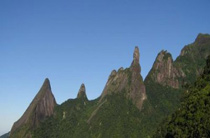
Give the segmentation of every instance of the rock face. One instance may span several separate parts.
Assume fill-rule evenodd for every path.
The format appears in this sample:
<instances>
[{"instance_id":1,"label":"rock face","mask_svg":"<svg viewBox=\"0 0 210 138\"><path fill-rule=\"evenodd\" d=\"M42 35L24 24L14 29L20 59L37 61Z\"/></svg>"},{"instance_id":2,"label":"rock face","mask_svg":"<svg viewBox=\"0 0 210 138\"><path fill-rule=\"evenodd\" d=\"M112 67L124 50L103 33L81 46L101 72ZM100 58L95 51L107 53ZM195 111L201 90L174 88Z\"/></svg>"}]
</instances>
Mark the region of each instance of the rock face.
<instances>
[{"instance_id":1,"label":"rock face","mask_svg":"<svg viewBox=\"0 0 210 138\"><path fill-rule=\"evenodd\" d=\"M10 137L13 138L13 137L30 138L31 136L30 131L37 127L41 121L43 121L45 118L50 116L53 115L54 111L54 107L56 106L56 102L54 97L52 93L49 79L45 79L45 80L41 88L38 93L33 100L25 112L20 119L16 122L14 124L11 131Z\"/></svg>"},{"instance_id":2,"label":"rock face","mask_svg":"<svg viewBox=\"0 0 210 138\"><path fill-rule=\"evenodd\" d=\"M210 70L210 59L208 56L207 60L206 65L202 74L198 78L190 87L186 92L185 94L185 98L181 101L181 106L171 115L166 118L165 117L164 123L160 124L156 130L156 132L154 136L153 135L154 138L171 137L175 138L180 137L200 137L198 138L205 137L209 137L209 126L210 122L209 118L210 110L206 107L210 107L210 103L206 101L210 101ZM205 101L205 104L203 104L204 102Z\"/></svg>"},{"instance_id":3,"label":"rock face","mask_svg":"<svg viewBox=\"0 0 210 138\"><path fill-rule=\"evenodd\" d=\"M99 102L103 101L105 99L106 95L114 93L123 93L127 98L131 99L136 106L141 110L143 102L146 98L146 92L142 77L140 74L141 68L139 62L139 56L140 56L138 47L135 47L132 64L131 64L130 68L125 69L121 68L118 71L114 70L111 73L105 87L103 91L100 99Z\"/></svg>"},{"instance_id":4,"label":"rock face","mask_svg":"<svg viewBox=\"0 0 210 138\"><path fill-rule=\"evenodd\" d=\"M81 84L81 86L77 95L78 100L79 99L83 99L87 100L86 92L85 85L83 84Z\"/></svg>"},{"instance_id":5,"label":"rock face","mask_svg":"<svg viewBox=\"0 0 210 138\"><path fill-rule=\"evenodd\" d=\"M133 71L139 73L141 72L141 68L139 63L140 53L139 54L139 49L136 45L133 55L133 60L130 68L132 72Z\"/></svg>"},{"instance_id":6,"label":"rock face","mask_svg":"<svg viewBox=\"0 0 210 138\"><path fill-rule=\"evenodd\" d=\"M210 35L206 34L199 34L195 40L195 42L186 46L182 49L180 54L174 62L171 55L171 54L166 51L161 51L158 55L154 63L152 68L147 76L145 80L145 84L149 81L153 81L163 86L168 86L177 89L181 88L182 86L183 85L187 83L191 83L195 81L197 77L201 74L203 70L202 70L205 64L205 60L210 53Z\"/></svg>"},{"instance_id":7,"label":"rock face","mask_svg":"<svg viewBox=\"0 0 210 138\"><path fill-rule=\"evenodd\" d=\"M140 55L138 46L137 48L136 46L134 52L133 57L133 61L130 67L131 75L131 84L130 93L128 95L129 98L131 98L138 108L141 109L142 107L143 102L146 98L146 91L142 76L141 77L140 71L141 73L141 69L139 61Z\"/></svg>"},{"instance_id":8,"label":"rock face","mask_svg":"<svg viewBox=\"0 0 210 138\"><path fill-rule=\"evenodd\" d=\"M180 88L181 84L181 82L179 80L180 77L185 77L185 76L184 72L180 69L177 69L173 64L174 62L172 58L171 54L166 51L161 51L156 58L156 59L150 72L148 76L152 78L151 79L157 83L158 83L164 86L169 86L176 89Z\"/></svg>"}]
</instances>

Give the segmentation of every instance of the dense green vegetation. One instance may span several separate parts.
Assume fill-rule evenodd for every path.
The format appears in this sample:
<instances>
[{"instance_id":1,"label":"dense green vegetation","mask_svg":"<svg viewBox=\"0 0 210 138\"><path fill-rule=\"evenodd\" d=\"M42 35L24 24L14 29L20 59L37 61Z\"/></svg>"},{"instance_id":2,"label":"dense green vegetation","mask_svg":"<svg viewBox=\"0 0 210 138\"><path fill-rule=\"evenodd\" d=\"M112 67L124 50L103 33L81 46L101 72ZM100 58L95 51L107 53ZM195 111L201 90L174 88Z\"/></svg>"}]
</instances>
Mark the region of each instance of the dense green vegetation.
<instances>
[{"instance_id":1,"label":"dense green vegetation","mask_svg":"<svg viewBox=\"0 0 210 138\"><path fill-rule=\"evenodd\" d=\"M158 109L158 112L165 114L168 114L175 110L179 106L181 95L182 97L182 89L175 89L168 86L163 86L157 83L153 82L149 82L146 84L150 86L148 88L147 86L148 94L147 92L148 98L148 99L150 102L155 108L156 109ZM151 92L153 93L150 93Z\"/></svg>"},{"instance_id":2,"label":"dense green vegetation","mask_svg":"<svg viewBox=\"0 0 210 138\"><path fill-rule=\"evenodd\" d=\"M150 127L150 126L154 120L149 118L153 112L148 102L145 101L144 108L141 113L138 108L132 103L132 101L127 99L124 95L119 94L108 95L102 103L104 105L97 105L98 100L90 101L86 101L79 99L75 99L69 100L62 104L56 107L55 115L47 119L34 131L33 136L35 138L55 138L59 137L66 138L73 137L77 138L92 137L90 138L99 137L105 138L110 137L117 137L121 138L125 137L145 137L149 136L149 131L154 128ZM65 111L65 117L63 116Z\"/></svg>"},{"instance_id":3,"label":"dense green vegetation","mask_svg":"<svg viewBox=\"0 0 210 138\"><path fill-rule=\"evenodd\" d=\"M159 84L152 81L145 83L147 90L147 95L148 101L150 101L151 105L154 109L154 112L152 116L151 116L153 119L152 125L154 128L152 132L150 133L153 133L155 129L161 122L166 116L174 112L180 105L180 100L183 94L183 89L175 89L168 86L163 86Z\"/></svg>"},{"instance_id":4,"label":"dense green vegetation","mask_svg":"<svg viewBox=\"0 0 210 138\"><path fill-rule=\"evenodd\" d=\"M164 120L160 128L159 128L154 136L155 138L168 137L173 138L180 137L184 138L193 137L197 138L200 137L210 137L210 84L210 56L207 60L207 64L202 75L197 80L193 85L189 86L187 92L186 90L185 96L182 103L181 102L181 107L174 113Z\"/></svg>"},{"instance_id":5,"label":"dense green vegetation","mask_svg":"<svg viewBox=\"0 0 210 138\"><path fill-rule=\"evenodd\" d=\"M153 115L151 116L152 120L153 118L152 125L154 129L150 131L150 133L154 133L155 132L155 128L157 128L160 122L168 115L174 112L180 105L180 98L182 97L183 93L183 89L181 88L172 88L169 84L168 86L167 82L168 81L173 81L173 78L169 78L165 79L166 81L162 82L157 82L157 78L159 73L162 75L164 75L166 74L168 70L166 70L169 64L168 63L168 59L171 58L171 54L166 51L161 51L161 53L159 53L153 66L153 67L146 78L144 82L146 87L147 97L148 101L150 102L151 106L153 109ZM157 68L157 64L159 64L160 63L162 65L161 68ZM159 58L161 55L162 53L163 58Z\"/></svg>"},{"instance_id":6,"label":"dense green vegetation","mask_svg":"<svg viewBox=\"0 0 210 138\"><path fill-rule=\"evenodd\" d=\"M48 138L63 137L61 138L74 137L86 137L85 131L84 133L83 130L87 130L86 125L87 127L87 123L86 120L95 104L97 100L92 101L90 102L82 98L78 98L80 99L70 99L62 104L57 106L55 109L55 115L47 119L41 124L39 128L34 131L33 136L33 137L38 138L38 137L43 138L43 137Z\"/></svg>"}]
</instances>

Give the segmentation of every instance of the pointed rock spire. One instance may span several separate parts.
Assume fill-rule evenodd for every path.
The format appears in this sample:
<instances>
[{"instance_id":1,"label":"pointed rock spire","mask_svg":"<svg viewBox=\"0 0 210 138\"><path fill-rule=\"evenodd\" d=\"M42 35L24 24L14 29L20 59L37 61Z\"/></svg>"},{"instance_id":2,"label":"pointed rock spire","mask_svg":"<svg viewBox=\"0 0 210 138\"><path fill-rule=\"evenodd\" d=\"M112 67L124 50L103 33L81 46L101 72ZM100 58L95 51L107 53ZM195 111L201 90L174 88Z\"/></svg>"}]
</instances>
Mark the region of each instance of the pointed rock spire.
<instances>
[{"instance_id":1,"label":"pointed rock spire","mask_svg":"<svg viewBox=\"0 0 210 138\"><path fill-rule=\"evenodd\" d=\"M139 50L138 46L136 46L133 54L133 59L134 63L140 64L139 63L139 56L140 58Z\"/></svg>"},{"instance_id":2,"label":"pointed rock spire","mask_svg":"<svg viewBox=\"0 0 210 138\"><path fill-rule=\"evenodd\" d=\"M104 99L105 99L106 95L110 95L114 93L124 93L124 96L125 94L127 98L131 99L136 106L141 110L142 109L143 101L147 98L144 83L142 77L140 73L139 55L139 48L136 46L134 51L132 64L131 64L130 68L125 69L121 68L116 72L116 70L113 70L108 80L100 98L99 103L103 103Z\"/></svg>"},{"instance_id":3,"label":"pointed rock spire","mask_svg":"<svg viewBox=\"0 0 210 138\"><path fill-rule=\"evenodd\" d=\"M77 98L87 99L86 92L85 85L82 83L78 93Z\"/></svg>"},{"instance_id":4,"label":"pointed rock spire","mask_svg":"<svg viewBox=\"0 0 210 138\"><path fill-rule=\"evenodd\" d=\"M30 132L31 131L37 127L41 121L43 121L45 118L50 116L53 115L54 111L54 107L56 106L56 102L53 94L52 93L49 79L47 77L38 93L33 100L25 112L20 119L16 122L14 124L12 128L10 136L11 138L15 137L16 129L21 130L21 132L19 131L16 133L20 133L21 137L22 137L25 135L31 135ZM27 129L22 129L20 128L25 126L28 126L25 128L29 128L26 130Z\"/></svg>"},{"instance_id":5,"label":"pointed rock spire","mask_svg":"<svg viewBox=\"0 0 210 138\"><path fill-rule=\"evenodd\" d=\"M50 82L48 78L47 77L44 81L44 82L40 90L37 95L38 97L39 93L41 96L41 93L44 93L48 91L51 91L51 87Z\"/></svg>"},{"instance_id":6,"label":"pointed rock spire","mask_svg":"<svg viewBox=\"0 0 210 138\"><path fill-rule=\"evenodd\" d=\"M138 46L136 46L133 54L133 60L130 68L132 68L130 69L137 72L141 72L141 68L139 62L140 55Z\"/></svg>"}]
</instances>

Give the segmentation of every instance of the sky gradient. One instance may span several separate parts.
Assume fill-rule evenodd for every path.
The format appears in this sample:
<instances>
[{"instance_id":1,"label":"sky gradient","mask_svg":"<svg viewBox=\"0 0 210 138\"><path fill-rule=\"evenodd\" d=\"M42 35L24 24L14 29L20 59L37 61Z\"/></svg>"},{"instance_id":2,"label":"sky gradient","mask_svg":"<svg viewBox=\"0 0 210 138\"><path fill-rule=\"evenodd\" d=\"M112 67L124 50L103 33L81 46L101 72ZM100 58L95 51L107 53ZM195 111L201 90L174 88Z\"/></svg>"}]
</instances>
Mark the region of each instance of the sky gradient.
<instances>
[{"instance_id":1,"label":"sky gradient","mask_svg":"<svg viewBox=\"0 0 210 138\"><path fill-rule=\"evenodd\" d=\"M88 0L82 0L70 1L64 0L60 1L56 0L45 1L41 0L20 0L16 1L8 0L1 0L0 3L0 93L0 107L1 111L0 118L0 136L10 130L14 121L18 120L26 109L40 88L43 82L46 77L50 78L52 90L56 99L59 104L70 98L75 98L81 84L85 82L87 96L90 100L99 97L112 70L122 67L129 67L132 61L134 47L139 45L140 53L141 73L144 79L151 68L156 57L159 52L164 49L170 52L174 59L179 55L181 50L184 46L193 42L199 33L210 33L210 0L195 0L187 1L179 0L173 1L163 0L157 1L147 0L143 1L139 0Z\"/></svg>"}]
</instances>

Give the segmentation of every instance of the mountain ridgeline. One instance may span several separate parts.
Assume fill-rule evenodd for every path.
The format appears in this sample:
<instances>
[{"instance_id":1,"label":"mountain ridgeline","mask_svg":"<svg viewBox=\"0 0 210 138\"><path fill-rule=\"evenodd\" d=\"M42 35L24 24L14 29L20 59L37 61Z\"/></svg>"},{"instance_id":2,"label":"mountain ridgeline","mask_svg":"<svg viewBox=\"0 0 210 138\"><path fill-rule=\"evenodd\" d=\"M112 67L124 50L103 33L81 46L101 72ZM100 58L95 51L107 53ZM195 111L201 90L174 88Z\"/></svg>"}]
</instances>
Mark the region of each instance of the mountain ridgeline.
<instances>
[{"instance_id":1,"label":"mountain ridgeline","mask_svg":"<svg viewBox=\"0 0 210 138\"><path fill-rule=\"evenodd\" d=\"M10 138L81 138L102 138L113 137L117 138L130 137L139 138L152 137L154 133L157 135L156 130L164 119L175 111L181 106L180 101L181 97L185 94L185 86L192 84L203 71L205 64L205 60L210 53L210 35L206 34L199 34L194 42L184 47L175 61L172 58L171 54L166 51L161 51L158 55L152 67L144 81L141 75L140 57L139 48L136 46L133 54L133 60L129 68L121 68L112 71L101 95L96 100L88 100L86 93L85 85L83 83L80 88L76 99L69 99L60 105L57 104L51 90L50 84L48 79L46 79L42 87L21 118L16 122L14 124L10 133ZM172 135L175 133L169 133Z\"/></svg>"}]
</instances>

